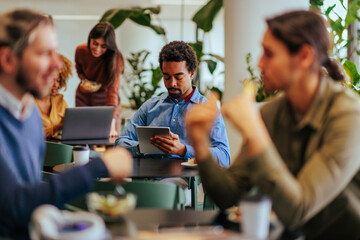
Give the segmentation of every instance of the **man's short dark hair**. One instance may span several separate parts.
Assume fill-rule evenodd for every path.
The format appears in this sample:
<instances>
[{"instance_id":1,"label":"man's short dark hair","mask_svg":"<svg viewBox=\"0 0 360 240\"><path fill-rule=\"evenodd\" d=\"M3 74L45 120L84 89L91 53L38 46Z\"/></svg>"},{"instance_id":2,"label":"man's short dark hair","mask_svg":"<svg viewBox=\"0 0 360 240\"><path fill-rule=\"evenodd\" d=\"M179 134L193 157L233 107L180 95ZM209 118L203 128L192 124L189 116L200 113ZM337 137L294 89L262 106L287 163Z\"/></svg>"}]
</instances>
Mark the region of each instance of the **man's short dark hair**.
<instances>
[{"instance_id":1,"label":"man's short dark hair","mask_svg":"<svg viewBox=\"0 0 360 240\"><path fill-rule=\"evenodd\" d=\"M198 63L195 51L193 50L191 46L183 41L173 41L163 47L159 55L159 61L161 71L162 69L162 63L165 62L179 62L186 61L187 70L190 72L195 72L197 68L198 64Z\"/></svg>"}]
</instances>

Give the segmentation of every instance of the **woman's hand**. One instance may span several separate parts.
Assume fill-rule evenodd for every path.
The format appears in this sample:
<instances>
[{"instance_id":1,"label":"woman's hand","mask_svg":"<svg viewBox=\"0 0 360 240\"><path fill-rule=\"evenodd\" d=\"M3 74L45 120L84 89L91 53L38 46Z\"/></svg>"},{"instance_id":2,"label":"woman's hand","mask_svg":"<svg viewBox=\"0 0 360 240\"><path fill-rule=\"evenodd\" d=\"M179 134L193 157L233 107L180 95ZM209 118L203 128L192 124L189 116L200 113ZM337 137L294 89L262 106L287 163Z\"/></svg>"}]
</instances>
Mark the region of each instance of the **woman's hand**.
<instances>
[{"instance_id":1,"label":"woman's hand","mask_svg":"<svg viewBox=\"0 0 360 240\"><path fill-rule=\"evenodd\" d=\"M117 120L113 119L111 125L110 133L110 137L116 137L120 134L116 131L116 121Z\"/></svg>"},{"instance_id":2,"label":"woman's hand","mask_svg":"<svg viewBox=\"0 0 360 240\"><path fill-rule=\"evenodd\" d=\"M61 119L61 122L60 120L59 124L53 126L53 131L56 136L58 132L63 129L64 115L60 113L58 113L58 115Z\"/></svg>"},{"instance_id":3,"label":"woman's hand","mask_svg":"<svg viewBox=\"0 0 360 240\"><path fill-rule=\"evenodd\" d=\"M92 86L92 82L87 79L82 79L80 83L80 88L81 92L86 93L92 93L97 91L98 90L97 87L94 87ZM94 88L96 89L91 89Z\"/></svg>"}]
</instances>

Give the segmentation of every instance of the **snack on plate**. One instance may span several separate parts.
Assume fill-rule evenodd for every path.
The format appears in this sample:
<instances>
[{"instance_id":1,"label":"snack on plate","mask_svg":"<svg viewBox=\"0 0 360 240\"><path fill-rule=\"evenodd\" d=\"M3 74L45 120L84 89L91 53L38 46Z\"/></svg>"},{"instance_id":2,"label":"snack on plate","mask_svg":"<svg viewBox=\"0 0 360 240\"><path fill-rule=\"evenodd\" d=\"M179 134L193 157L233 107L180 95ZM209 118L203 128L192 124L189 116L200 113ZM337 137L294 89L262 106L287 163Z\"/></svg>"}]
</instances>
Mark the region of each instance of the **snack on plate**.
<instances>
[{"instance_id":1,"label":"snack on plate","mask_svg":"<svg viewBox=\"0 0 360 240\"><path fill-rule=\"evenodd\" d=\"M102 84L91 81L84 80L80 82L82 83L81 84L82 88L86 90L91 92L95 92L99 90L101 86L101 85Z\"/></svg>"},{"instance_id":2,"label":"snack on plate","mask_svg":"<svg viewBox=\"0 0 360 240\"><path fill-rule=\"evenodd\" d=\"M95 192L88 194L87 198L88 206L89 210L95 212L109 216L120 216L134 209L136 205L136 197L133 193L128 193L127 192L126 197L117 197L109 193L105 194L97 193L98 192Z\"/></svg>"},{"instance_id":3,"label":"snack on plate","mask_svg":"<svg viewBox=\"0 0 360 240\"><path fill-rule=\"evenodd\" d=\"M190 158L192 159L188 159L188 164L197 164L196 161L196 159L194 158Z\"/></svg>"}]
</instances>

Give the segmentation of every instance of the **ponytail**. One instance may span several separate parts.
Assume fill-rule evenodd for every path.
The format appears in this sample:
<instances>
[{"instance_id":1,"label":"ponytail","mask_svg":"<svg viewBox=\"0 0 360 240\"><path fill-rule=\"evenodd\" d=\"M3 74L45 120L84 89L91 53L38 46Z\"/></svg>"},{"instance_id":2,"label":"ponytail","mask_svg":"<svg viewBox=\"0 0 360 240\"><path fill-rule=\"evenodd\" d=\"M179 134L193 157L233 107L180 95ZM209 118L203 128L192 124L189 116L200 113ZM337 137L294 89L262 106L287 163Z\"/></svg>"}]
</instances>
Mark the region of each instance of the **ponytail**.
<instances>
[{"instance_id":1,"label":"ponytail","mask_svg":"<svg viewBox=\"0 0 360 240\"><path fill-rule=\"evenodd\" d=\"M334 79L336 81L340 81L344 79L345 77L339 65L336 61L331 59L330 60L329 56L323 65L326 69L330 77Z\"/></svg>"}]
</instances>

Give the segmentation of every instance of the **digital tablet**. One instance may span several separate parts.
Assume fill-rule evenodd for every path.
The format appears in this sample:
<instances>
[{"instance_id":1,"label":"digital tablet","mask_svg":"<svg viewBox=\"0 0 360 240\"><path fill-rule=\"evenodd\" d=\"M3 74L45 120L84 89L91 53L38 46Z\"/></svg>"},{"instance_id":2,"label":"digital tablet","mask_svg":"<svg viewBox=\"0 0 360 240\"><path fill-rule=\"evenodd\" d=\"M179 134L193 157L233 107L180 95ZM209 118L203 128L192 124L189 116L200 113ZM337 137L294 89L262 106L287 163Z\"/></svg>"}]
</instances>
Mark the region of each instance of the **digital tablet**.
<instances>
[{"instance_id":1,"label":"digital tablet","mask_svg":"<svg viewBox=\"0 0 360 240\"><path fill-rule=\"evenodd\" d=\"M141 153L150 154L164 154L162 151L150 143L150 138L156 136L168 136L170 139L170 131L169 127L164 127L144 126L139 126L136 128L138 139L139 145L139 149Z\"/></svg>"}]
</instances>

